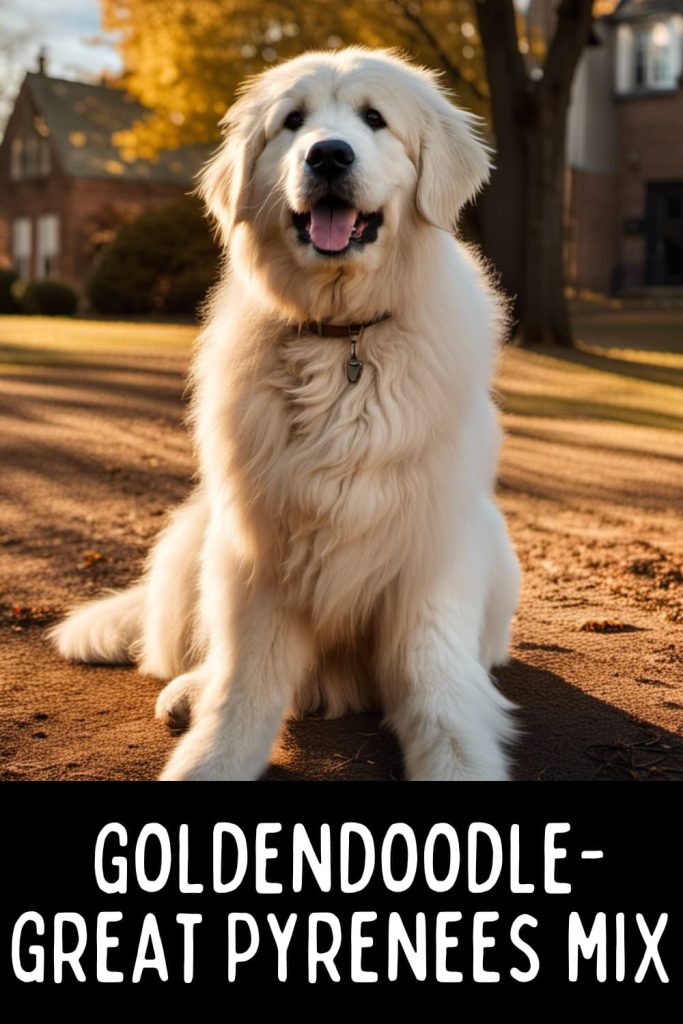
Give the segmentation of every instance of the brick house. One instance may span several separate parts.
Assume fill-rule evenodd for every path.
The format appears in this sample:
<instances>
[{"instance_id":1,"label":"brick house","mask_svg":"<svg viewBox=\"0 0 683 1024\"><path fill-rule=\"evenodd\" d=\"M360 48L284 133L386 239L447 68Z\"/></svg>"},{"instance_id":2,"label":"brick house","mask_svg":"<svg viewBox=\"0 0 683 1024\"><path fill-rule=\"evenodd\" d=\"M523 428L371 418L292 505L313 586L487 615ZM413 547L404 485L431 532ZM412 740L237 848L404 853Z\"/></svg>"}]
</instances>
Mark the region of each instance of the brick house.
<instances>
[{"instance_id":1,"label":"brick house","mask_svg":"<svg viewBox=\"0 0 683 1024\"><path fill-rule=\"evenodd\" d=\"M568 129L568 164L569 168L567 262L567 278L575 286L605 293L666 295L683 289L683 0L622 0L610 16L599 20L594 27L595 43L585 51L574 84Z\"/></svg>"},{"instance_id":2,"label":"brick house","mask_svg":"<svg viewBox=\"0 0 683 1024\"><path fill-rule=\"evenodd\" d=\"M26 74L0 145L0 266L13 266L24 279L52 277L62 280L81 291L98 247L110 240L117 225L149 209L165 206L191 190L194 175L209 152L206 146L194 146L160 153L157 163L125 158L111 142L112 133L129 127L146 112L129 94L119 89L48 77L41 59L39 72Z\"/></svg>"}]
</instances>

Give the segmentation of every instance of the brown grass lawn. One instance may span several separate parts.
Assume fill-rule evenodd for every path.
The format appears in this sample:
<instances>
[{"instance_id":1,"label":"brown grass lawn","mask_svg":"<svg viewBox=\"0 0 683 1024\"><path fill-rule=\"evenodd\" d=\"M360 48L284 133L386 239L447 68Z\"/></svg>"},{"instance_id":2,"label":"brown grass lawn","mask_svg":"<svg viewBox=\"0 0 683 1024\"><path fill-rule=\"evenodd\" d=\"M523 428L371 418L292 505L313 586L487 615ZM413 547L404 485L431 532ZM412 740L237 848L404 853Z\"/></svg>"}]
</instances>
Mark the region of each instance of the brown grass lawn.
<instances>
[{"instance_id":1,"label":"brown grass lawn","mask_svg":"<svg viewBox=\"0 0 683 1024\"><path fill-rule=\"evenodd\" d=\"M683 310L639 311L584 304L574 310L578 351L506 349L496 385L507 435L500 473L500 496L526 575L510 665L499 672L499 683L518 705L522 737L513 754L519 779L683 779L683 559L681 433L683 422ZM0 512L0 557L4 583L0 619L0 776L9 779L153 779L173 740L152 718L158 684L127 669L63 665L45 641L44 627L75 600L133 579L167 510L187 493L193 468L189 442L182 424L184 378L195 329L187 326L0 317L0 410L3 452ZM399 753L374 714L330 722L314 716L289 725L274 756L271 778L400 778Z\"/></svg>"}]
</instances>

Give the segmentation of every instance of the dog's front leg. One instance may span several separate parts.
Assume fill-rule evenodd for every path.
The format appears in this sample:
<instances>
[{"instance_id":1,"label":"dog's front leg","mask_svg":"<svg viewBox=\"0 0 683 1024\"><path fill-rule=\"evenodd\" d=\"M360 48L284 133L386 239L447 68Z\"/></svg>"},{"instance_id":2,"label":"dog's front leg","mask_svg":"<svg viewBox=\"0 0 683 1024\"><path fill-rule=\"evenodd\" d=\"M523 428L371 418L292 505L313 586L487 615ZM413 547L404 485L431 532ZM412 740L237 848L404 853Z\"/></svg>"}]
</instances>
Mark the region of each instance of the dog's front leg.
<instances>
[{"instance_id":1,"label":"dog's front leg","mask_svg":"<svg viewBox=\"0 0 683 1024\"><path fill-rule=\"evenodd\" d=\"M505 743L515 731L510 712L513 706L498 690L479 661L477 629L466 600L458 601L450 595L440 594L422 605L407 636L403 637L399 645L388 644L380 671L389 723L396 732L403 751L406 779L413 781L466 781L507 780L508 770Z\"/></svg>"},{"instance_id":2,"label":"dog's front leg","mask_svg":"<svg viewBox=\"0 0 683 1024\"><path fill-rule=\"evenodd\" d=\"M296 689L310 669L313 657L313 646L310 633L305 624L279 605L275 594L258 590L247 595L243 604L231 613L230 648L223 644L216 645L205 664L198 670L206 678L192 715L192 726L178 744L160 778L164 780L208 781L247 781L257 779L267 767L270 751L285 713Z\"/></svg>"}]
</instances>

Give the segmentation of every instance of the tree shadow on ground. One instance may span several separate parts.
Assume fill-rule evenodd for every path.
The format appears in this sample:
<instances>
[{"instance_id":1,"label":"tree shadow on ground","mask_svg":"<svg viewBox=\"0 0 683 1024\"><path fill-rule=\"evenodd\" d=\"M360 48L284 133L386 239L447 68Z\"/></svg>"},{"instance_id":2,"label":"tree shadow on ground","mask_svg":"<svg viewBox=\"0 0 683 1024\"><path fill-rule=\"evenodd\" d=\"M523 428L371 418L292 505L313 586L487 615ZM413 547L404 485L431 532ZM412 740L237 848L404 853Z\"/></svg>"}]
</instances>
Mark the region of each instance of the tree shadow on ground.
<instances>
[{"instance_id":1,"label":"tree shadow on ground","mask_svg":"<svg viewBox=\"0 0 683 1024\"><path fill-rule=\"evenodd\" d=\"M660 352L678 354L683 353L683 313L681 309L663 307L651 308L633 308L629 306L619 308L572 303L572 321L575 335L582 343L601 348L630 349L640 352Z\"/></svg>"},{"instance_id":2,"label":"tree shadow on ground","mask_svg":"<svg viewBox=\"0 0 683 1024\"><path fill-rule=\"evenodd\" d=\"M175 738L154 719L154 703L161 683L139 675L134 668L66 664L45 641L43 624L21 634L0 632L4 655L8 703L4 724L5 761L13 778L150 779L156 778ZM555 673L516 659L498 673L501 689L518 707L519 740L510 751L515 781L674 781L683 779L683 739L674 733L652 725L580 690ZM401 753L393 735L382 727L380 713L364 713L331 720L315 714L285 724L265 781L401 781L402 775ZM49 740L32 741L30 734L32 710L50 713L38 716L48 721Z\"/></svg>"},{"instance_id":3,"label":"tree shadow on ground","mask_svg":"<svg viewBox=\"0 0 683 1024\"><path fill-rule=\"evenodd\" d=\"M52 372L75 371L82 373L97 373L104 371L111 373L142 374L173 378L183 375L184 370L174 366L165 367L159 363L165 357L157 353L116 352L87 353L87 359L82 352L71 353L65 350L8 344L0 341L0 364L22 367L21 372L13 371L12 377L33 381L41 379L41 375L34 372L33 367L37 370L50 371L49 381L53 383L55 379Z\"/></svg>"},{"instance_id":4,"label":"tree shadow on ground","mask_svg":"<svg viewBox=\"0 0 683 1024\"><path fill-rule=\"evenodd\" d=\"M545 385L531 390L525 386L520 387L515 372L507 374L505 368L495 384L505 411L516 415L560 419L582 420L589 419L679 431L683 429L683 420L675 391L662 391L661 386L678 389L683 388L683 362L670 355L659 361L655 358L648 359L648 353L632 350L637 357L632 359L598 346L569 348L545 345L533 346L529 351L544 358L545 363L533 362L525 367L529 373L541 373ZM594 372L590 376L582 377L581 368ZM606 374L602 387L601 374ZM639 382L629 386L628 380Z\"/></svg>"},{"instance_id":5,"label":"tree shadow on ground","mask_svg":"<svg viewBox=\"0 0 683 1024\"><path fill-rule=\"evenodd\" d=\"M509 665L497 672L501 689L519 708L517 715L521 731L519 743L514 750L515 778L522 780L635 780L647 781L683 779L683 740L674 733L635 718L622 710L582 691L555 673L514 658Z\"/></svg>"},{"instance_id":6,"label":"tree shadow on ground","mask_svg":"<svg viewBox=\"0 0 683 1024\"><path fill-rule=\"evenodd\" d=\"M543 394L524 394L507 388L504 382L498 386L498 391L503 401L503 412L521 416L540 417L548 419L577 420L588 419L626 424L631 426L648 427L671 430L683 431L683 416L667 413L656 407L656 402L651 408L614 402L606 399L596 400L588 399L583 391L575 395Z\"/></svg>"},{"instance_id":7,"label":"tree shadow on ground","mask_svg":"<svg viewBox=\"0 0 683 1024\"><path fill-rule=\"evenodd\" d=\"M520 732L518 742L510 749L515 781L654 781L683 779L683 740L675 734L635 718L620 709L580 691L557 674L516 659L497 673L501 689L518 707L516 717ZM265 780L269 781L332 780L344 781L365 780L399 781L402 777L401 753L393 735L381 726L381 715L370 713L329 720L314 715L289 722Z\"/></svg>"}]
</instances>

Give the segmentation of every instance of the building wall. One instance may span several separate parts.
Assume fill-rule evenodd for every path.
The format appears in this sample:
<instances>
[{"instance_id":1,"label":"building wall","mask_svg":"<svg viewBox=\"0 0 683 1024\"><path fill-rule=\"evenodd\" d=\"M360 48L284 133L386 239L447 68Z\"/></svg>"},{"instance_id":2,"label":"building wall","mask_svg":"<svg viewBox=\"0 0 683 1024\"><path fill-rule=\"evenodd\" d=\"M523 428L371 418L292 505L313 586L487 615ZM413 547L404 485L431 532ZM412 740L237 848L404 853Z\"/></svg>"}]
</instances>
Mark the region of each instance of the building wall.
<instances>
[{"instance_id":1,"label":"building wall","mask_svg":"<svg viewBox=\"0 0 683 1024\"><path fill-rule=\"evenodd\" d=\"M618 143L612 86L613 72L613 34L605 23L595 25L594 32L602 45L592 45L585 50L579 63L573 85L567 130L567 159L569 167L566 184L566 240L565 263L568 284L578 288L606 294L612 289L619 255L618 244L619 197L618 176Z\"/></svg>"},{"instance_id":2,"label":"building wall","mask_svg":"<svg viewBox=\"0 0 683 1024\"><path fill-rule=\"evenodd\" d=\"M588 48L581 59L573 88L568 123L567 156L570 169L567 205L567 237L566 264L569 283L600 292L648 285L647 246L647 197L649 184L683 182L683 89L674 83L683 65L683 18L671 17L673 77L670 84L656 89L649 83L635 85L634 26L595 23L594 30L604 45ZM650 18L641 23L653 26L659 18ZM650 228L657 236L659 228Z\"/></svg>"},{"instance_id":3,"label":"building wall","mask_svg":"<svg viewBox=\"0 0 683 1024\"><path fill-rule=\"evenodd\" d=\"M46 212L56 212L60 204L64 186L64 180L54 148L50 141L50 153L51 167L49 176L24 182L13 182L11 175L11 146L15 137L34 131L33 122L38 113L24 85L19 95L7 125L0 149L0 266L11 266L11 225L14 218L24 215L28 207L33 217ZM48 209L41 206L44 193Z\"/></svg>"},{"instance_id":4,"label":"building wall","mask_svg":"<svg viewBox=\"0 0 683 1024\"><path fill-rule=\"evenodd\" d=\"M11 144L14 137L29 130L37 113L28 91L24 89L18 98L0 149L0 266L10 266L12 262L12 221L25 216L31 220L32 236L32 255L29 271L31 277L37 276L37 220L41 215L54 214L59 218L60 251L53 276L68 283L79 292L83 291L99 243L111 236L117 222L131 220L144 211L162 207L178 199L190 189L184 185L120 180L115 177L79 179L68 177L63 173L57 152L52 145L50 171L48 175L30 180L13 180L11 174Z\"/></svg>"},{"instance_id":5,"label":"building wall","mask_svg":"<svg viewBox=\"0 0 683 1024\"><path fill-rule=\"evenodd\" d=\"M0 203L0 263L11 265L11 223L15 218L28 217L32 223L32 243L31 277L36 276L37 220L40 215L55 214L59 217L60 249L55 276L81 292L92 267L93 258L98 247L97 235L101 237L112 231L116 222L132 220L142 212L163 207L180 198L187 190L173 185L150 185L138 183L91 179L69 179L56 169L48 179L11 183Z\"/></svg>"},{"instance_id":6,"label":"building wall","mask_svg":"<svg viewBox=\"0 0 683 1024\"><path fill-rule=\"evenodd\" d=\"M566 267L567 283L577 288L605 294L612 290L619 256L618 209L619 200L618 175L574 168L569 171L568 182Z\"/></svg>"},{"instance_id":7,"label":"building wall","mask_svg":"<svg viewBox=\"0 0 683 1024\"><path fill-rule=\"evenodd\" d=\"M617 126L614 111L613 87L614 34L605 23L595 25L593 31L601 44L587 47L580 60L574 80L567 124L567 158L569 166L595 172L614 174L617 170L618 156Z\"/></svg>"},{"instance_id":8,"label":"building wall","mask_svg":"<svg viewBox=\"0 0 683 1024\"><path fill-rule=\"evenodd\" d=\"M96 235L113 235L112 223L131 220L145 211L161 208L179 199L188 190L174 185L150 185L142 183L91 179L70 179L66 190L63 215L62 279L80 291L91 270L96 249L100 247Z\"/></svg>"},{"instance_id":9,"label":"building wall","mask_svg":"<svg viewBox=\"0 0 683 1024\"><path fill-rule=\"evenodd\" d=\"M620 244L620 260L624 285L639 286L645 284L646 242L644 227L648 183L683 181L683 89L658 96L651 94L618 98L616 104L619 138L619 150L621 173L619 180Z\"/></svg>"}]
</instances>

